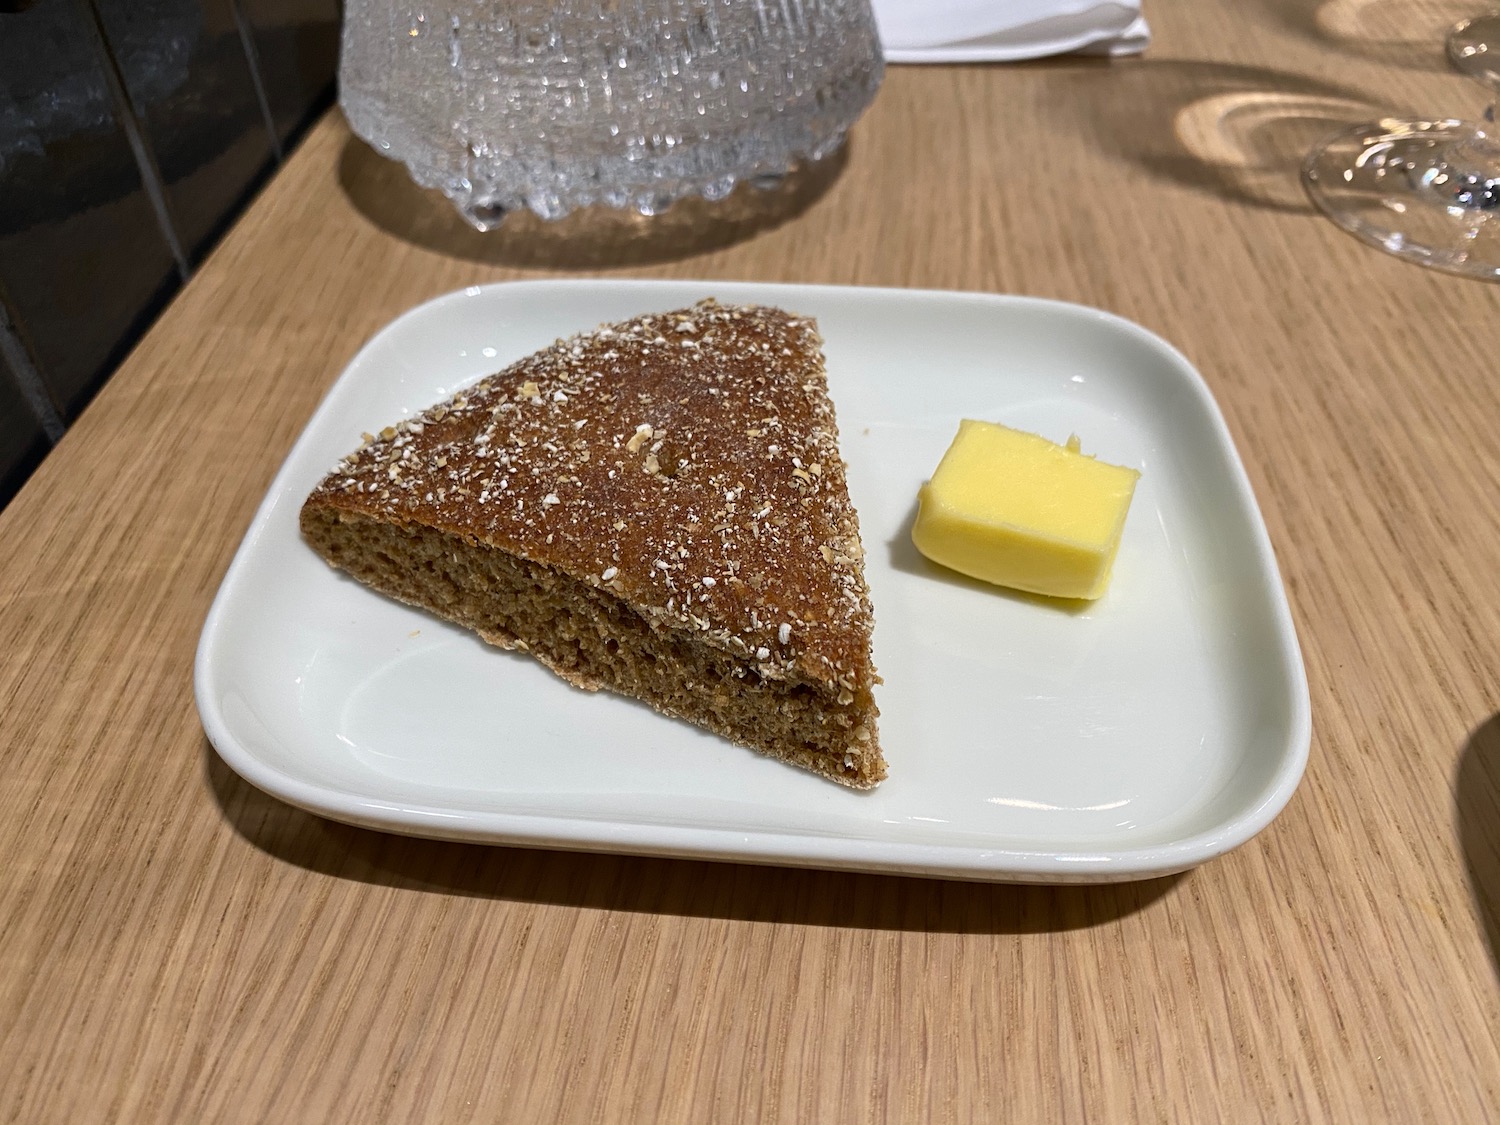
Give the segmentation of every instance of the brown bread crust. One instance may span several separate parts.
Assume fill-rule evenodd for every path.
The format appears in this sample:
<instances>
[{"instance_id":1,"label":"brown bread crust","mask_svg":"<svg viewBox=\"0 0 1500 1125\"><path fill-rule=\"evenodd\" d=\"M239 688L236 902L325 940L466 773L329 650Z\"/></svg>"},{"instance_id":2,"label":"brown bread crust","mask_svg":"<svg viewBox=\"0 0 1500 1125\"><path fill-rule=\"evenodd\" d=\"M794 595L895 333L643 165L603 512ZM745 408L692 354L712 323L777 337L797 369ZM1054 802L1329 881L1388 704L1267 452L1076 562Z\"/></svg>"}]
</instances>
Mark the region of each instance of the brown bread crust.
<instances>
[{"instance_id":1,"label":"brown bread crust","mask_svg":"<svg viewBox=\"0 0 1500 1125\"><path fill-rule=\"evenodd\" d=\"M577 686L618 690L764 752L860 788L886 776L876 733L870 641L873 623L857 520L848 493L816 327L812 320L772 308L720 305L712 300L564 339L374 437L339 463L308 499L301 514L305 537L328 560L383 591L474 629L494 644L529 651Z\"/></svg>"}]
</instances>

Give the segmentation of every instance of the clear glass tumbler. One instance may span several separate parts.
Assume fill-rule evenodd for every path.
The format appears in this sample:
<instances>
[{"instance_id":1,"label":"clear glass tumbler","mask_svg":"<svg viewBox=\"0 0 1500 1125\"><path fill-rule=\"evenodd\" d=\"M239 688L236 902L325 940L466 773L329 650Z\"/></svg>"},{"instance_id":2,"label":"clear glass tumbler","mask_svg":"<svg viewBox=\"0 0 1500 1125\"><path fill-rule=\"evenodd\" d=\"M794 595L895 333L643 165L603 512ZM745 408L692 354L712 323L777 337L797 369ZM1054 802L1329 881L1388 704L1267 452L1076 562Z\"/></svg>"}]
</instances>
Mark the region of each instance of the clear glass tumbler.
<instances>
[{"instance_id":1,"label":"clear glass tumbler","mask_svg":"<svg viewBox=\"0 0 1500 1125\"><path fill-rule=\"evenodd\" d=\"M722 199L741 181L781 176L801 159L818 160L835 150L875 95L883 75L883 58L868 0L346 0L340 75L340 103L353 130L377 150L406 164L416 182L443 191L474 226L489 230L508 212L524 207L549 220L592 203L655 214L686 194Z\"/></svg>"}]
</instances>

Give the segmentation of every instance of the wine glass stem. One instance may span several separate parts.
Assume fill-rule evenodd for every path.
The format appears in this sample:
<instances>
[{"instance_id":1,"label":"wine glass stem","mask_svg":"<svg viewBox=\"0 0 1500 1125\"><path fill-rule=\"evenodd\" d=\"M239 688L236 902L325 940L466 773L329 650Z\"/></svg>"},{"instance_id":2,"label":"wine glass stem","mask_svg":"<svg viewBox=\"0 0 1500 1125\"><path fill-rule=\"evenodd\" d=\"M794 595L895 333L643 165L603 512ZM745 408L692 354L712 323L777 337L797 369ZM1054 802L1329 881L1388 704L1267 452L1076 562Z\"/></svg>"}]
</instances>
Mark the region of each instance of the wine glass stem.
<instances>
[{"instance_id":1,"label":"wine glass stem","mask_svg":"<svg viewBox=\"0 0 1500 1125\"><path fill-rule=\"evenodd\" d=\"M1493 124L1495 108L1493 104L1485 114L1485 123L1474 127L1470 135L1453 143L1421 176L1424 187L1441 195L1447 204L1474 210L1481 218L1500 211L1500 133Z\"/></svg>"}]
</instances>

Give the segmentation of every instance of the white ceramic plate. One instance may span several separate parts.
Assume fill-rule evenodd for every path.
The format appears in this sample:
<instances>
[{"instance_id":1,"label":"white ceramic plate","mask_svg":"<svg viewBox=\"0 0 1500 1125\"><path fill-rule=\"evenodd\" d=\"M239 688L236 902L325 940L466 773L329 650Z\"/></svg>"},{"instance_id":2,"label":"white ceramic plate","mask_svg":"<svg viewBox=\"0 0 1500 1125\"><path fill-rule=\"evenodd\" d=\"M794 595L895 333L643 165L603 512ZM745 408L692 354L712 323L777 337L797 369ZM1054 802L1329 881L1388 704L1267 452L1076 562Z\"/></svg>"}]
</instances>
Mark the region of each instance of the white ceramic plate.
<instances>
[{"instance_id":1,"label":"white ceramic plate","mask_svg":"<svg viewBox=\"0 0 1500 1125\"><path fill-rule=\"evenodd\" d=\"M1138 54L1149 45L1149 29L1141 13L1141 0L1009 0L998 4L993 0L876 0L873 7L887 63L975 63L1020 61L1073 52L1109 55Z\"/></svg>"},{"instance_id":2,"label":"white ceramic plate","mask_svg":"<svg viewBox=\"0 0 1500 1125\"><path fill-rule=\"evenodd\" d=\"M231 565L205 625L195 669L198 706L210 739L227 763L256 786L298 807L355 824L431 837L1013 881L1120 880L1184 870L1246 841L1282 809L1302 774L1310 739L1309 701L1298 645L1266 532L1231 440L1206 385L1179 353L1139 327L1095 310L1040 300L960 293L743 284L588 280L505 284L457 292L419 307L385 328L352 361L296 443ZM634 314L680 307L710 294L726 301L773 303L819 319L876 610L875 654L889 779L871 794L847 790L610 695L577 692L532 662L373 593L329 568L298 537L299 503L336 460L371 433L562 336ZM1060 440L1077 431L1087 452L1143 471L1107 596L1082 612L1006 593L931 566L909 544L915 496L965 416L999 421Z\"/></svg>"}]
</instances>

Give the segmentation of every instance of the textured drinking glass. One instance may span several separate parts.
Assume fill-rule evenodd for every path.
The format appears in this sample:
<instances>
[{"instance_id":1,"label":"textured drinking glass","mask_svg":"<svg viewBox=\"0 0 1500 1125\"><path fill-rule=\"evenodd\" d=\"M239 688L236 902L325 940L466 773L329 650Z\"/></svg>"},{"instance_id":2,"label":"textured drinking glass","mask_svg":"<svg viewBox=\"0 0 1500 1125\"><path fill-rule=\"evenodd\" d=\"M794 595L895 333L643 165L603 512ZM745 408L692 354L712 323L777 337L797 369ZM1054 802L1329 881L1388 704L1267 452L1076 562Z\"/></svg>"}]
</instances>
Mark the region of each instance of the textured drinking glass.
<instances>
[{"instance_id":1,"label":"textured drinking glass","mask_svg":"<svg viewBox=\"0 0 1500 1125\"><path fill-rule=\"evenodd\" d=\"M686 194L722 199L738 182L780 176L801 159L817 160L832 152L872 99L883 76L883 61L869 0L439 0L427 4L394 0L345 0L339 101L354 131L381 152L406 164L417 183L443 191L474 226L488 230L509 211L524 207L549 220L592 203L656 214Z\"/></svg>"}]
</instances>

